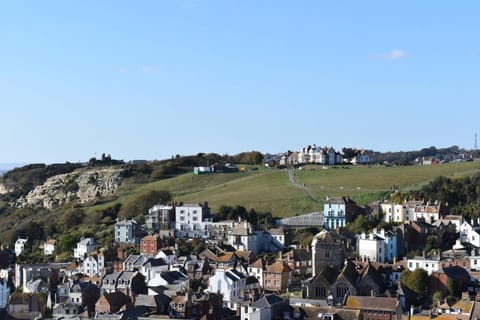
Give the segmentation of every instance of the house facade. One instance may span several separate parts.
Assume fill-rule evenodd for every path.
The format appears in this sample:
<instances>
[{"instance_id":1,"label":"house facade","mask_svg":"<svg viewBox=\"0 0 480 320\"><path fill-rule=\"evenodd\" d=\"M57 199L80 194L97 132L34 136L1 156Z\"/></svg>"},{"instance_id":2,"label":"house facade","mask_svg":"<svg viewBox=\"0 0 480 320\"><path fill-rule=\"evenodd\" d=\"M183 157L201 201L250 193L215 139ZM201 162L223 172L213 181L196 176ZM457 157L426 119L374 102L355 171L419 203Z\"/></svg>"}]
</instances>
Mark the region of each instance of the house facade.
<instances>
[{"instance_id":1,"label":"house facade","mask_svg":"<svg viewBox=\"0 0 480 320\"><path fill-rule=\"evenodd\" d=\"M24 238L18 238L15 243L15 249L14 249L16 256L18 256L24 252L28 245L28 237Z\"/></svg>"},{"instance_id":2,"label":"house facade","mask_svg":"<svg viewBox=\"0 0 480 320\"><path fill-rule=\"evenodd\" d=\"M207 202L203 204L186 204L175 207L175 224L176 236L183 238L192 238L196 237L203 238L210 238L212 231L212 219L210 215L210 209Z\"/></svg>"},{"instance_id":3,"label":"house facade","mask_svg":"<svg viewBox=\"0 0 480 320\"><path fill-rule=\"evenodd\" d=\"M74 248L74 258L82 260L88 255L93 252L94 248L95 250L96 244L94 238L88 237L86 238L82 237L80 241L77 244L76 248Z\"/></svg>"},{"instance_id":4,"label":"house facade","mask_svg":"<svg viewBox=\"0 0 480 320\"><path fill-rule=\"evenodd\" d=\"M338 234L324 230L321 231L321 232L314 236L312 242L311 246L312 258L312 275L315 276L317 271L324 265L331 265L335 267L339 268L343 267L345 260L347 256L347 252L345 244L338 236Z\"/></svg>"},{"instance_id":5,"label":"house facade","mask_svg":"<svg viewBox=\"0 0 480 320\"><path fill-rule=\"evenodd\" d=\"M264 287L263 285L264 290L276 292L285 292L289 284L291 277L292 270L285 261L277 261L272 264L267 266L263 274L264 282Z\"/></svg>"},{"instance_id":6,"label":"house facade","mask_svg":"<svg viewBox=\"0 0 480 320\"><path fill-rule=\"evenodd\" d=\"M217 269L212 277L210 277L208 291L214 293L222 294L227 307L231 307L235 308L234 304L236 303L238 299L242 298L245 293L247 289L246 282L246 276L234 269L225 270L223 269Z\"/></svg>"},{"instance_id":7,"label":"house facade","mask_svg":"<svg viewBox=\"0 0 480 320\"><path fill-rule=\"evenodd\" d=\"M48 239L44 244L44 255L51 255L55 252L56 246L56 240L54 239Z\"/></svg>"},{"instance_id":8,"label":"house facade","mask_svg":"<svg viewBox=\"0 0 480 320\"><path fill-rule=\"evenodd\" d=\"M402 223L406 220L407 214L407 208L403 204L399 204L391 202L385 202L380 205L381 208L383 213L383 220L388 223Z\"/></svg>"},{"instance_id":9,"label":"house facade","mask_svg":"<svg viewBox=\"0 0 480 320\"><path fill-rule=\"evenodd\" d=\"M140 253L143 254L149 254L156 255L161 247L162 247L162 241L161 237L157 234L153 234L155 235L148 235L144 237L140 240Z\"/></svg>"},{"instance_id":10,"label":"house facade","mask_svg":"<svg viewBox=\"0 0 480 320\"><path fill-rule=\"evenodd\" d=\"M355 218L359 212L359 208L353 200L348 197L334 198L327 197L324 207L323 214L324 212L324 220L325 228L332 230L333 229L341 228L346 226L347 222L352 222Z\"/></svg>"},{"instance_id":11,"label":"house facade","mask_svg":"<svg viewBox=\"0 0 480 320\"><path fill-rule=\"evenodd\" d=\"M159 230L157 229L164 230L168 230L174 228L175 214L175 207L168 205L157 204L150 208L147 215L145 217L145 223L148 229Z\"/></svg>"},{"instance_id":12,"label":"house facade","mask_svg":"<svg viewBox=\"0 0 480 320\"><path fill-rule=\"evenodd\" d=\"M119 243L138 244L139 239L140 227L136 221L132 219L131 221L126 219L121 221L117 220L114 226L114 231L115 243Z\"/></svg>"}]
</instances>

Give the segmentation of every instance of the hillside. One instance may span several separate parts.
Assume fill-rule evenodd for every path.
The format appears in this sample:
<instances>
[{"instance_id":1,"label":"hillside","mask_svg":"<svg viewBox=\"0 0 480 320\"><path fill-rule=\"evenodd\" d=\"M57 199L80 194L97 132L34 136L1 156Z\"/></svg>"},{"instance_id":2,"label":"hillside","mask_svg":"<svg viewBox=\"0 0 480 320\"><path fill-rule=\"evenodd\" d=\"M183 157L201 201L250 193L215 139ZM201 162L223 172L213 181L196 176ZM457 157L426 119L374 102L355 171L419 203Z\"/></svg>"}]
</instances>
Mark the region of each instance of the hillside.
<instances>
[{"instance_id":1,"label":"hillside","mask_svg":"<svg viewBox=\"0 0 480 320\"><path fill-rule=\"evenodd\" d=\"M152 190L166 190L172 193L176 201L182 201L186 203L199 203L207 200L214 211L222 205L241 205L247 208L253 208L258 211L269 211L275 216L285 217L320 210L326 196L338 196L349 195L360 203L365 204L371 201L376 200L394 187L399 190L406 191L418 188L439 176L452 177L472 176L480 171L480 161L453 163L425 166L401 166L395 167L373 166L365 166L331 167L325 170L320 166L308 166L301 170L295 170L295 181L299 186L290 184L287 170L259 167L259 170L242 173L214 174L197 176L192 173L183 174L170 179L162 180L144 184L125 184L117 194L117 199L111 202L89 207L90 212L106 208L116 203L122 203L134 196ZM302 187L304 183L306 190Z\"/></svg>"},{"instance_id":2,"label":"hillside","mask_svg":"<svg viewBox=\"0 0 480 320\"><path fill-rule=\"evenodd\" d=\"M113 224L117 217L134 217L141 222L149 207L157 201L158 191L168 191L174 200L186 203L197 203L208 201L214 213L222 206L240 206L260 212L270 212L273 216L286 217L322 210L325 196L350 196L360 204L365 204L384 198L393 188L402 191L416 190L438 177L458 178L466 176L474 176L480 172L480 161L458 163L441 164L430 166L400 166L396 167L374 166L345 166L324 168L320 166L307 166L302 169L289 170L250 165L246 166L246 172L209 174L197 176L191 172L165 175L166 172L172 172L174 168L171 163L145 163L138 165L122 165L103 167L84 167L75 169L71 172L52 176L41 181L26 194L22 192L6 193L0 197L0 243L13 243L18 235L29 235L37 245L50 236L65 243L62 253L67 254L77 239L84 235L95 235L101 243L111 243L113 235ZM49 210L44 201L19 202L18 199L24 199L30 195L34 201L39 196L46 197L48 203L51 195L55 195L60 189L59 196L69 195L64 190L77 191L71 201L61 201ZM105 179L98 179L95 184L88 177L106 170L112 173ZM105 187L106 194L103 200L90 197L96 187L98 191ZM19 194L16 203L24 208L11 206L14 194ZM83 195L79 191L94 187ZM114 187L107 187L111 181L116 181ZM49 183L60 188L46 188ZM22 179L26 179L25 168L22 175ZM14 181L11 173L8 181ZM21 180L27 185L29 180ZM74 188L67 186L73 182ZM38 168L29 169L38 172ZM67 176L76 180L65 179ZM43 256L38 253L38 260Z\"/></svg>"}]
</instances>

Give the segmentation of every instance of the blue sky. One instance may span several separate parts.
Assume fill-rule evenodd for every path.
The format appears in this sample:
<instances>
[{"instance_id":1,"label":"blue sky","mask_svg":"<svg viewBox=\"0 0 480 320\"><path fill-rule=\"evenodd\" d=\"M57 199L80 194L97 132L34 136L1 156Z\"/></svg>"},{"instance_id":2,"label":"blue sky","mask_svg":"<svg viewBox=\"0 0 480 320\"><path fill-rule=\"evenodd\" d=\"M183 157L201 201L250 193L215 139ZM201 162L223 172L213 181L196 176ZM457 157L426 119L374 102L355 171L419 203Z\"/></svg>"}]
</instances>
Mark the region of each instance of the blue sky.
<instances>
[{"instance_id":1,"label":"blue sky","mask_svg":"<svg viewBox=\"0 0 480 320\"><path fill-rule=\"evenodd\" d=\"M431 146L473 148L475 131L480 133L480 3L473 1L220 1L194 0L161 1L20 1L0 2L0 162L46 162L85 161L104 152L120 159L163 159L175 154L183 155L210 152L233 154L244 151L279 152L298 149L307 144L363 148L384 151L413 150Z\"/></svg>"}]
</instances>

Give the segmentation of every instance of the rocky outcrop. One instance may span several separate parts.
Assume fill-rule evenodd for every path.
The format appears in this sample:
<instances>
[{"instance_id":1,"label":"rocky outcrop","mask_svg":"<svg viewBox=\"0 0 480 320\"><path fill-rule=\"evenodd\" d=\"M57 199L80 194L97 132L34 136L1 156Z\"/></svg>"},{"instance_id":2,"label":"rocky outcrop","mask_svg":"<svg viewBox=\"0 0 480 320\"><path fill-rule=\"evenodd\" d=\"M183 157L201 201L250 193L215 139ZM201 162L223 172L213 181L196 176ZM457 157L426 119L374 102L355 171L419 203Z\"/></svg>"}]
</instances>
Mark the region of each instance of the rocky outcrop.
<instances>
[{"instance_id":1,"label":"rocky outcrop","mask_svg":"<svg viewBox=\"0 0 480 320\"><path fill-rule=\"evenodd\" d=\"M7 188L4 184L0 184L0 195L6 194L8 193L13 191L8 189Z\"/></svg>"},{"instance_id":2,"label":"rocky outcrop","mask_svg":"<svg viewBox=\"0 0 480 320\"><path fill-rule=\"evenodd\" d=\"M63 205L67 202L74 201L80 203L87 203L114 195L121 185L123 179L122 176L123 169L118 167L107 167L103 168L85 168L79 169L67 174L61 174L48 178L43 184L36 187L25 196L20 198L16 201L15 206L20 207L44 207L50 209Z\"/></svg>"}]
</instances>

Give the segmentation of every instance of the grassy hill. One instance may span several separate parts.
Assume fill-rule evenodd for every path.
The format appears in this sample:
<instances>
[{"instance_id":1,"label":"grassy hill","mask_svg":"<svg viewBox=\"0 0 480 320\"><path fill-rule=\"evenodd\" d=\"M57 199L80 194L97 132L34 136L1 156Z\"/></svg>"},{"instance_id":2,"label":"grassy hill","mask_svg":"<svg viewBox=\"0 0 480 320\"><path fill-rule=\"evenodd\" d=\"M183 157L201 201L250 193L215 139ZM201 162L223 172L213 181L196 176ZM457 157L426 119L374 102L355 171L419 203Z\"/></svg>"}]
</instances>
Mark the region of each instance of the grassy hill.
<instances>
[{"instance_id":1,"label":"grassy hill","mask_svg":"<svg viewBox=\"0 0 480 320\"><path fill-rule=\"evenodd\" d=\"M108 207L116 203L122 203L133 196L153 190L169 190L174 196L175 200L187 203L196 203L208 201L214 211L222 205L242 205L248 209L253 208L258 211L269 211L275 216L285 217L320 210L326 196L342 196L349 195L362 205L372 201L378 199L394 186L401 191L406 191L418 188L439 176L452 177L470 176L480 172L480 161L473 162L453 163L428 166L401 166L395 167L373 166L365 166L331 167L324 169L320 166L306 166L301 170L295 169L295 181L299 186L292 185L289 181L288 171L279 169L261 168L257 171L251 171L240 173L213 174L197 176L192 173L183 174L173 178L144 184L127 184L122 187L115 200L86 208L90 212Z\"/></svg>"}]
</instances>

